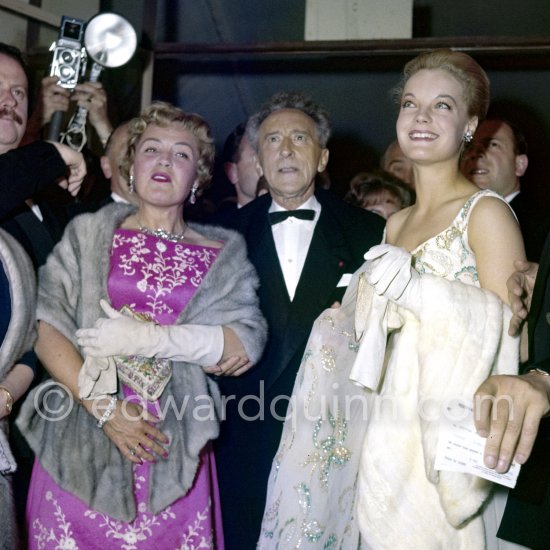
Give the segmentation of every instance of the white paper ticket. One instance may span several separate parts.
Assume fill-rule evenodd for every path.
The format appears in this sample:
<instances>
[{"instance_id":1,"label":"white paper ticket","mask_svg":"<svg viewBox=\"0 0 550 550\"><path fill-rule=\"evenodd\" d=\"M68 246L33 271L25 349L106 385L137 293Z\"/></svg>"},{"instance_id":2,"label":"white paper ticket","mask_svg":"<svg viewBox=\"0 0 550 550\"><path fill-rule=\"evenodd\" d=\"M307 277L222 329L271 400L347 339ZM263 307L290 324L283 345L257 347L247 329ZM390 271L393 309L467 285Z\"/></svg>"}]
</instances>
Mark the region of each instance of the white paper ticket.
<instances>
[{"instance_id":1,"label":"white paper ticket","mask_svg":"<svg viewBox=\"0 0 550 550\"><path fill-rule=\"evenodd\" d=\"M439 438L435 461L435 470L455 471L472 474L510 488L514 488L521 466L514 461L507 473L501 474L492 469L486 467L483 462L483 455L486 439L478 435L475 430L473 416L473 409L471 405L460 402L456 402L447 406L445 413L445 418L441 423Z\"/></svg>"}]
</instances>

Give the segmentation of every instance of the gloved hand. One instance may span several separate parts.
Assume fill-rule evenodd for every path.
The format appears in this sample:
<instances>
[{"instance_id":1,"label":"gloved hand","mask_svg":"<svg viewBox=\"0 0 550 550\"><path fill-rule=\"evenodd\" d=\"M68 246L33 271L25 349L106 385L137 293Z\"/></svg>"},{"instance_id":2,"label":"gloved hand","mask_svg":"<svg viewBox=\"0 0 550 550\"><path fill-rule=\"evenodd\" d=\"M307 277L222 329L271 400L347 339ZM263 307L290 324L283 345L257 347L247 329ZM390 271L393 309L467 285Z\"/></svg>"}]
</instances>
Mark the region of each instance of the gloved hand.
<instances>
[{"instance_id":1,"label":"gloved hand","mask_svg":"<svg viewBox=\"0 0 550 550\"><path fill-rule=\"evenodd\" d=\"M222 356L224 344L223 330L221 326L195 325L173 325L163 326L150 322L143 322L125 315L114 309L106 301L101 300L100 305L109 318L98 319L93 328L79 329L76 333L77 341L86 356L101 357L120 355L138 355L146 357L156 357L189 362L205 366L210 366L219 362Z\"/></svg>"},{"instance_id":2,"label":"gloved hand","mask_svg":"<svg viewBox=\"0 0 550 550\"><path fill-rule=\"evenodd\" d=\"M367 282L373 286L375 291L379 295L383 295L390 300L407 309L417 316L421 305L421 277L411 264L412 256L402 248L386 244L373 246L364 257L369 263L366 275Z\"/></svg>"}]
</instances>

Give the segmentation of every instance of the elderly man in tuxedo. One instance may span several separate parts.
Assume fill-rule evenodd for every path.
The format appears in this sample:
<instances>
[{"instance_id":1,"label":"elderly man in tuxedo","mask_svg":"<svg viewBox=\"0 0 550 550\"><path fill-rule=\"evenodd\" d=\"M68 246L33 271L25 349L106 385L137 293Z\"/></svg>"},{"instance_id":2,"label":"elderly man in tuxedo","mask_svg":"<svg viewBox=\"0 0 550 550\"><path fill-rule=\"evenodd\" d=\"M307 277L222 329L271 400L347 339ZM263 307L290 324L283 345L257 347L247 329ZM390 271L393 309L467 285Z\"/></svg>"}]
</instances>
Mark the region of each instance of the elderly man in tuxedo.
<instances>
[{"instance_id":1,"label":"elderly man in tuxedo","mask_svg":"<svg viewBox=\"0 0 550 550\"><path fill-rule=\"evenodd\" d=\"M330 134L330 122L326 112L304 94L280 92L247 122L247 135L257 154L258 170L266 179L270 193L256 199L238 211L227 224L242 233L247 241L249 258L257 270L261 283L259 291L260 306L269 326L269 339L262 358L256 366L238 380L219 380L226 401L225 418L217 444L217 462L222 504L226 549L255 549L259 534L271 464L277 449L289 399L298 369L313 322L320 313L341 299L352 273L359 268L368 249L381 241L384 221L380 217L349 205L327 191L315 188L315 176L326 169L329 157L327 145Z\"/></svg>"}]
</instances>

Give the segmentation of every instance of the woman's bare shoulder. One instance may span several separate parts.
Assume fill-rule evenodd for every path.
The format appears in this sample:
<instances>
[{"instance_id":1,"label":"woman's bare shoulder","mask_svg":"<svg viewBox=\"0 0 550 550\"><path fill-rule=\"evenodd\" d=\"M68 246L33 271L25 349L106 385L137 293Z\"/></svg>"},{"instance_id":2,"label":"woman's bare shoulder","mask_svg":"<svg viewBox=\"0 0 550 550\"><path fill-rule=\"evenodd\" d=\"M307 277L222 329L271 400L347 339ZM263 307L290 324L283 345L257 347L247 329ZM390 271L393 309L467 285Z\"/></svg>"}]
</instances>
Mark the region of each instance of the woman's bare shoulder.
<instances>
[{"instance_id":1,"label":"woman's bare shoulder","mask_svg":"<svg viewBox=\"0 0 550 550\"><path fill-rule=\"evenodd\" d=\"M500 197L492 195L488 195L480 198L474 206L471 211L469 224L471 228L490 229L498 231L502 226L514 228L519 232L519 227L516 216L508 203Z\"/></svg>"},{"instance_id":2,"label":"woman's bare shoulder","mask_svg":"<svg viewBox=\"0 0 550 550\"><path fill-rule=\"evenodd\" d=\"M409 215L412 207L408 207L396 212L388 218L386 225L386 243L392 243L396 241L396 239Z\"/></svg>"}]
</instances>

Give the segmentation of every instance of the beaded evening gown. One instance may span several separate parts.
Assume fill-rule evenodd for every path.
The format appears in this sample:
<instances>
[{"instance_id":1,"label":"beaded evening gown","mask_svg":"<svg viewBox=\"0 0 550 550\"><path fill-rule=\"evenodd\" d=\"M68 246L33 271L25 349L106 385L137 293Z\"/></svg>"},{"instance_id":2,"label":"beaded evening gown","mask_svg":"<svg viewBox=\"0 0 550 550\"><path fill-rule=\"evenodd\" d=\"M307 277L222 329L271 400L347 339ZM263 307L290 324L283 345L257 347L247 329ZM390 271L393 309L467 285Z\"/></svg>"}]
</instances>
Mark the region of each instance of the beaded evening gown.
<instances>
[{"instance_id":1,"label":"beaded evening gown","mask_svg":"<svg viewBox=\"0 0 550 550\"><path fill-rule=\"evenodd\" d=\"M383 519L385 497L407 498L406 495L384 495L384 479L376 479L378 494L366 494L358 476L363 467L363 459L369 460L369 443L373 437L368 426L378 428L376 421L370 422L381 409L380 395L350 382L350 371L357 358L360 347L356 338L355 315L362 304L357 301L359 274L366 269L362 266L354 276L339 309L327 309L315 321L297 377L279 448L274 460L269 480L268 493L259 543L260 549L339 549L370 548L369 540L361 540L360 526L364 518L358 516L357 499L382 503L374 506ZM448 228L419 246L412 253L414 267L421 275L425 273L479 287L475 256L468 244L468 222L470 214L478 200L486 196L499 197L491 191L481 191L474 194L464 205ZM491 519L484 518L491 548L497 548L495 535L498 520L493 500L485 512ZM372 548L413 548L408 544L405 527L401 546L384 546L383 540ZM449 548L453 545L439 545L438 535L431 537L429 528L423 532L432 539L430 548ZM409 357L402 356L403 380L412 375L408 371ZM401 353L390 337L386 359L393 353ZM385 446L385 433L374 433L378 446ZM425 478L423 463L418 463L414 475ZM430 522L429 513L424 521Z\"/></svg>"},{"instance_id":2,"label":"beaded evening gown","mask_svg":"<svg viewBox=\"0 0 550 550\"><path fill-rule=\"evenodd\" d=\"M152 549L224 549L223 536L214 457L211 446L207 445L203 450L193 486L186 495L155 516L147 510L148 484L150 479L151 463L134 466L133 473L137 515L132 522L126 523L90 509L75 496L61 489L37 461L33 470L27 509L29 549L78 549L82 550L119 548L125 550ZM114 233L107 290L114 308L129 304L135 312L147 314L160 324L171 324L176 320L196 291L219 253L219 249L174 242L130 230L120 229ZM124 385L124 393L127 398L136 394ZM155 403L149 403L150 411L155 415Z\"/></svg>"}]
</instances>

